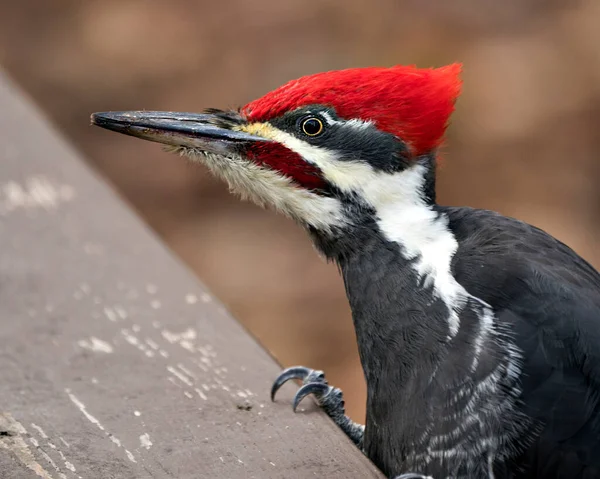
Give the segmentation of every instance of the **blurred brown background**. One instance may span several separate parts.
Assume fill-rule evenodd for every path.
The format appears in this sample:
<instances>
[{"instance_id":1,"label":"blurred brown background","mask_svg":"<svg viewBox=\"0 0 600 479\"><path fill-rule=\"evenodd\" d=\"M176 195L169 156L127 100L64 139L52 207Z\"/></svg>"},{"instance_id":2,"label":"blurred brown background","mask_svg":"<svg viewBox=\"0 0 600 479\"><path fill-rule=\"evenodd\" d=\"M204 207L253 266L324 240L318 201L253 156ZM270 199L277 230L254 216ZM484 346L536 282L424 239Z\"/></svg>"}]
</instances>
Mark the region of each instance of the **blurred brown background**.
<instances>
[{"instance_id":1,"label":"blurred brown background","mask_svg":"<svg viewBox=\"0 0 600 479\"><path fill-rule=\"evenodd\" d=\"M464 90L451 126L438 186L440 202L495 209L542 227L574 248L598 267L600 254L596 247L599 230L600 180L600 1L541 0L410 0L293 2L278 0L234 0L227 2L180 0L159 1L141 0L0 0L0 62L89 160L107 178L228 307L285 366L298 363L325 369L331 382L344 389L350 414L363 420L364 386L342 283L335 268L318 258L304 233L290 221L233 198L201 168L193 168L152 144L89 127L89 115L92 111L138 109L198 111L206 107L237 107L292 78L318 71L356 66L404 64L438 66L455 61L464 62Z\"/></svg>"}]
</instances>

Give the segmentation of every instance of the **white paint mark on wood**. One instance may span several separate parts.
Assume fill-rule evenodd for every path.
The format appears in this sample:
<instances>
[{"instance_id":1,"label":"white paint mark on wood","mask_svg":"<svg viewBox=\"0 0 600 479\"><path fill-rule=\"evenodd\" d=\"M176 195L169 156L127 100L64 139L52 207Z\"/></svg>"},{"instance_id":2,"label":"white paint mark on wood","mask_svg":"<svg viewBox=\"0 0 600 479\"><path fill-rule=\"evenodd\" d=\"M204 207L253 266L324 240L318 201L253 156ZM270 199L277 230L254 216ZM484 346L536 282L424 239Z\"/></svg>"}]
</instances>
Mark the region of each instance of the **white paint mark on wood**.
<instances>
[{"instance_id":1,"label":"white paint mark on wood","mask_svg":"<svg viewBox=\"0 0 600 479\"><path fill-rule=\"evenodd\" d=\"M201 301L205 303L210 303L212 300L211 296L209 294L205 293L204 292L201 296Z\"/></svg>"},{"instance_id":2,"label":"white paint mark on wood","mask_svg":"<svg viewBox=\"0 0 600 479\"><path fill-rule=\"evenodd\" d=\"M167 366L167 371L169 372L178 379L182 382L188 386L193 386L193 383L189 378L179 371L172 366Z\"/></svg>"},{"instance_id":3,"label":"white paint mark on wood","mask_svg":"<svg viewBox=\"0 0 600 479\"><path fill-rule=\"evenodd\" d=\"M195 350L194 343L190 341L186 340L182 340L180 343L180 346L185 349L191 352L195 352Z\"/></svg>"},{"instance_id":4,"label":"white paint mark on wood","mask_svg":"<svg viewBox=\"0 0 600 479\"><path fill-rule=\"evenodd\" d=\"M208 368L204 365L199 362L196 363L201 370L205 372L208 372Z\"/></svg>"},{"instance_id":5,"label":"white paint mark on wood","mask_svg":"<svg viewBox=\"0 0 600 479\"><path fill-rule=\"evenodd\" d=\"M31 422L31 427L36 430L42 439L46 440L46 444L58 454L63 462L65 468L73 472L77 472L75 466L69 461L67 459L65 455L54 443L50 442L49 437L41 427ZM44 450L40 448L39 442L34 437L30 437L30 441L35 447L39 449L39 452L42 456L54 469L58 474L61 479L67 479L67 477L61 470L54 461ZM70 447L68 443L61 437L58 438L68 447Z\"/></svg>"},{"instance_id":6,"label":"white paint mark on wood","mask_svg":"<svg viewBox=\"0 0 600 479\"><path fill-rule=\"evenodd\" d=\"M76 472L76 468L75 467L71 462L67 461L65 461L65 467L72 472Z\"/></svg>"},{"instance_id":7,"label":"white paint mark on wood","mask_svg":"<svg viewBox=\"0 0 600 479\"><path fill-rule=\"evenodd\" d=\"M24 184L20 184L14 181L10 181L0 187L0 212L5 214L20 209L43 209L47 211L54 210L61 204L72 200L75 195L75 191L73 187L65 184L58 184L42 176L35 176L25 180Z\"/></svg>"},{"instance_id":8,"label":"white paint mark on wood","mask_svg":"<svg viewBox=\"0 0 600 479\"><path fill-rule=\"evenodd\" d=\"M140 339L127 329L122 329L121 332L122 335L127 342L138 349L142 352L148 357L154 357L155 353L150 349L149 349L147 345L140 341Z\"/></svg>"},{"instance_id":9,"label":"white paint mark on wood","mask_svg":"<svg viewBox=\"0 0 600 479\"><path fill-rule=\"evenodd\" d=\"M76 472L76 469L73 463L69 462L65 456L62 451L57 449L57 451L61 458L64 463L65 468L71 471L72 472ZM49 443L47 444L51 445L53 444Z\"/></svg>"},{"instance_id":10,"label":"white paint mark on wood","mask_svg":"<svg viewBox=\"0 0 600 479\"><path fill-rule=\"evenodd\" d=\"M105 430L104 426L93 416L88 412L85 405L72 393L70 389L65 389L65 391L69 397L71 401L89 421L102 431L106 431Z\"/></svg>"},{"instance_id":11,"label":"white paint mark on wood","mask_svg":"<svg viewBox=\"0 0 600 479\"><path fill-rule=\"evenodd\" d=\"M190 327L183 331L179 333L166 330L167 329L160 331L163 338L172 344L178 343L183 340L193 341L197 338L197 334L196 330Z\"/></svg>"},{"instance_id":12,"label":"white paint mark on wood","mask_svg":"<svg viewBox=\"0 0 600 479\"><path fill-rule=\"evenodd\" d=\"M150 438L148 433L146 433L139 436L140 442L140 446L148 450L149 449L151 448L153 444Z\"/></svg>"},{"instance_id":13,"label":"white paint mark on wood","mask_svg":"<svg viewBox=\"0 0 600 479\"><path fill-rule=\"evenodd\" d=\"M108 307L104 307L103 311L104 311L105 316L112 322L116 322L118 318L116 312L112 309Z\"/></svg>"},{"instance_id":14,"label":"white paint mark on wood","mask_svg":"<svg viewBox=\"0 0 600 479\"><path fill-rule=\"evenodd\" d=\"M200 398L206 401L208 398L200 389L196 388L194 389Z\"/></svg>"},{"instance_id":15,"label":"white paint mark on wood","mask_svg":"<svg viewBox=\"0 0 600 479\"><path fill-rule=\"evenodd\" d=\"M161 302L158 300L153 300L150 302L150 306L154 309L159 309L161 306Z\"/></svg>"},{"instance_id":16,"label":"white paint mark on wood","mask_svg":"<svg viewBox=\"0 0 600 479\"><path fill-rule=\"evenodd\" d=\"M48 439L48 437L44 430L39 426L33 423L31 423L31 427L37 431L40 436L44 439Z\"/></svg>"},{"instance_id":17,"label":"white paint mark on wood","mask_svg":"<svg viewBox=\"0 0 600 479\"><path fill-rule=\"evenodd\" d=\"M187 398L192 399L193 397L193 395L188 391L184 391L184 394Z\"/></svg>"},{"instance_id":18,"label":"white paint mark on wood","mask_svg":"<svg viewBox=\"0 0 600 479\"><path fill-rule=\"evenodd\" d=\"M182 387L173 377L169 376L167 378L171 383L180 388Z\"/></svg>"},{"instance_id":19,"label":"white paint mark on wood","mask_svg":"<svg viewBox=\"0 0 600 479\"><path fill-rule=\"evenodd\" d=\"M122 447L121 441L118 438L111 434L109 434L109 438L111 441L112 442L119 447Z\"/></svg>"},{"instance_id":20,"label":"white paint mark on wood","mask_svg":"<svg viewBox=\"0 0 600 479\"><path fill-rule=\"evenodd\" d=\"M132 413L137 417L141 416L141 412L136 410Z\"/></svg>"},{"instance_id":21,"label":"white paint mark on wood","mask_svg":"<svg viewBox=\"0 0 600 479\"><path fill-rule=\"evenodd\" d=\"M88 339L83 339L78 341L78 346L85 349L95 352L99 352L108 354L113 353L114 349L109 343L93 336Z\"/></svg>"},{"instance_id":22,"label":"white paint mark on wood","mask_svg":"<svg viewBox=\"0 0 600 479\"><path fill-rule=\"evenodd\" d=\"M186 303L192 305L197 303L198 301L198 299L196 295L190 293L185 296L185 299Z\"/></svg>"},{"instance_id":23,"label":"white paint mark on wood","mask_svg":"<svg viewBox=\"0 0 600 479\"><path fill-rule=\"evenodd\" d=\"M212 361L207 357L204 357L200 358L200 361L210 367L211 365L212 367Z\"/></svg>"},{"instance_id":24,"label":"white paint mark on wood","mask_svg":"<svg viewBox=\"0 0 600 479\"><path fill-rule=\"evenodd\" d=\"M66 474L62 473L60 468L48 454L44 450L40 448L39 442L33 437L30 437L29 439L31 443L38 451L38 452L51 467L55 470L58 475L60 479L67 479Z\"/></svg>"},{"instance_id":25,"label":"white paint mark on wood","mask_svg":"<svg viewBox=\"0 0 600 479\"><path fill-rule=\"evenodd\" d=\"M207 345L203 346L198 346L197 350L204 356L206 357L210 357L214 358L216 357L216 353L212 350L212 346L210 345Z\"/></svg>"},{"instance_id":26,"label":"white paint mark on wood","mask_svg":"<svg viewBox=\"0 0 600 479\"><path fill-rule=\"evenodd\" d=\"M118 305L114 307L114 310L119 318L122 319L122 320L127 318L128 316L128 314L126 310L122 307Z\"/></svg>"},{"instance_id":27,"label":"white paint mark on wood","mask_svg":"<svg viewBox=\"0 0 600 479\"><path fill-rule=\"evenodd\" d=\"M123 448L127 456L130 461L135 463L137 462L135 458L131 452L127 449L123 447L121 441L115 436L111 433L107 431L105 427L101 424L99 420L87 411L86 405L78 398L72 393L70 389L66 388L65 391L71 401L80 411L86 419L107 435L112 442L120 448Z\"/></svg>"},{"instance_id":28,"label":"white paint mark on wood","mask_svg":"<svg viewBox=\"0 0 600 479\"><path fill-rule=\"evenodd\" d=\"M194 379L198 378L188 369L182 364L178 362L177 366L183 373L189 376Z\"/></svg>"}]
</instances>

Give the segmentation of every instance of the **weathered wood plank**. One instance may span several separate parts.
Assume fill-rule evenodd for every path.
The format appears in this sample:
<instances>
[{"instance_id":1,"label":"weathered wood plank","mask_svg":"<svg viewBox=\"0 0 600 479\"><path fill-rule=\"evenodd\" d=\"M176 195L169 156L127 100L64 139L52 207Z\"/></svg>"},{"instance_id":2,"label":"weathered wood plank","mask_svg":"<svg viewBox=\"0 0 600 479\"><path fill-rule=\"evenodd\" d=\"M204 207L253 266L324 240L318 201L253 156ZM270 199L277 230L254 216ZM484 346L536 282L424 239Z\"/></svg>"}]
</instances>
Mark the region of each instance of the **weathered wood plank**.
<instances>
[{"instance_id":1,"label":"weathered wood plank","mask_svg":"<svg viewBox=\"0 0 600 479\"><path fill-rule=\"evenodd\" d=\"M106 185L88 169L74 151L45 122L40 115L5 78L0 76L0 478L227 478L382 477L322 413L309 406L305 413L293 414L289 403L295 387L286 387L275 405L267 398L270 385L280 368Z\"/></svg>"}]
</instances>

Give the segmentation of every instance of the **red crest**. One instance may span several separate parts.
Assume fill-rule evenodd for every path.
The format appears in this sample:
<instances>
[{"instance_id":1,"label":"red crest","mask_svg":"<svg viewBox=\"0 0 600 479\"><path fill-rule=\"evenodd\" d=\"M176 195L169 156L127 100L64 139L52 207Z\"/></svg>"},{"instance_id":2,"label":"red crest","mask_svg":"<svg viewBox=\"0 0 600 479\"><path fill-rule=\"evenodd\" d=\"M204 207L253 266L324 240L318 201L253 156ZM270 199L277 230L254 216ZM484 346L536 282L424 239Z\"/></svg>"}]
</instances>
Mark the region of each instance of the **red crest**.
<instances>
[{"instance_id":1,"label":"red crest","mask_svg":"<svg viewBox=\"0 0 600 479\"><path fill-rule=\"evenodd\" d=\"M460 93L462 83L459 77L461 70L461 64L452 64L441 68L419 68L408 66L358 68L325 72L303 77L289 82L260 98L249 103L241 111L251 121L267 121L302 106L317 104L333 107L341 118L371 121L381 130L393 134L407 143L414 155L425 154L440 145L456 100Z\"/></svg>"}]
</instances>

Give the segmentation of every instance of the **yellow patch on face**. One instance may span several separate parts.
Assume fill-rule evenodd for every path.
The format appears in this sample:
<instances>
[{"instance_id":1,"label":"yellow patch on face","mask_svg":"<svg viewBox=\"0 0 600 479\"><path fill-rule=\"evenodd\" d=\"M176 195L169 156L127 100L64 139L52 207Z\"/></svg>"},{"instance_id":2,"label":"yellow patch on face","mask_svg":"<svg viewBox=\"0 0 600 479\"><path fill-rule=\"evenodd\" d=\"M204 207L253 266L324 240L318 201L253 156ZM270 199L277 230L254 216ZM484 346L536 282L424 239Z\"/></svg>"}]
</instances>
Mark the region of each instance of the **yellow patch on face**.
<instances>
[{"instance_id":1,"label":"yellow patch on face","mask_svg":"<svg viewBox=\"0 0 600 479\"><path fill-rule=\"evenodd\" d=\"M233 129L240 131L272 140L276 140L280 132L281 131L274 127L270 124L265 122L258 122L254 123L237 126Z\"/></svg>"}]
</instances>

